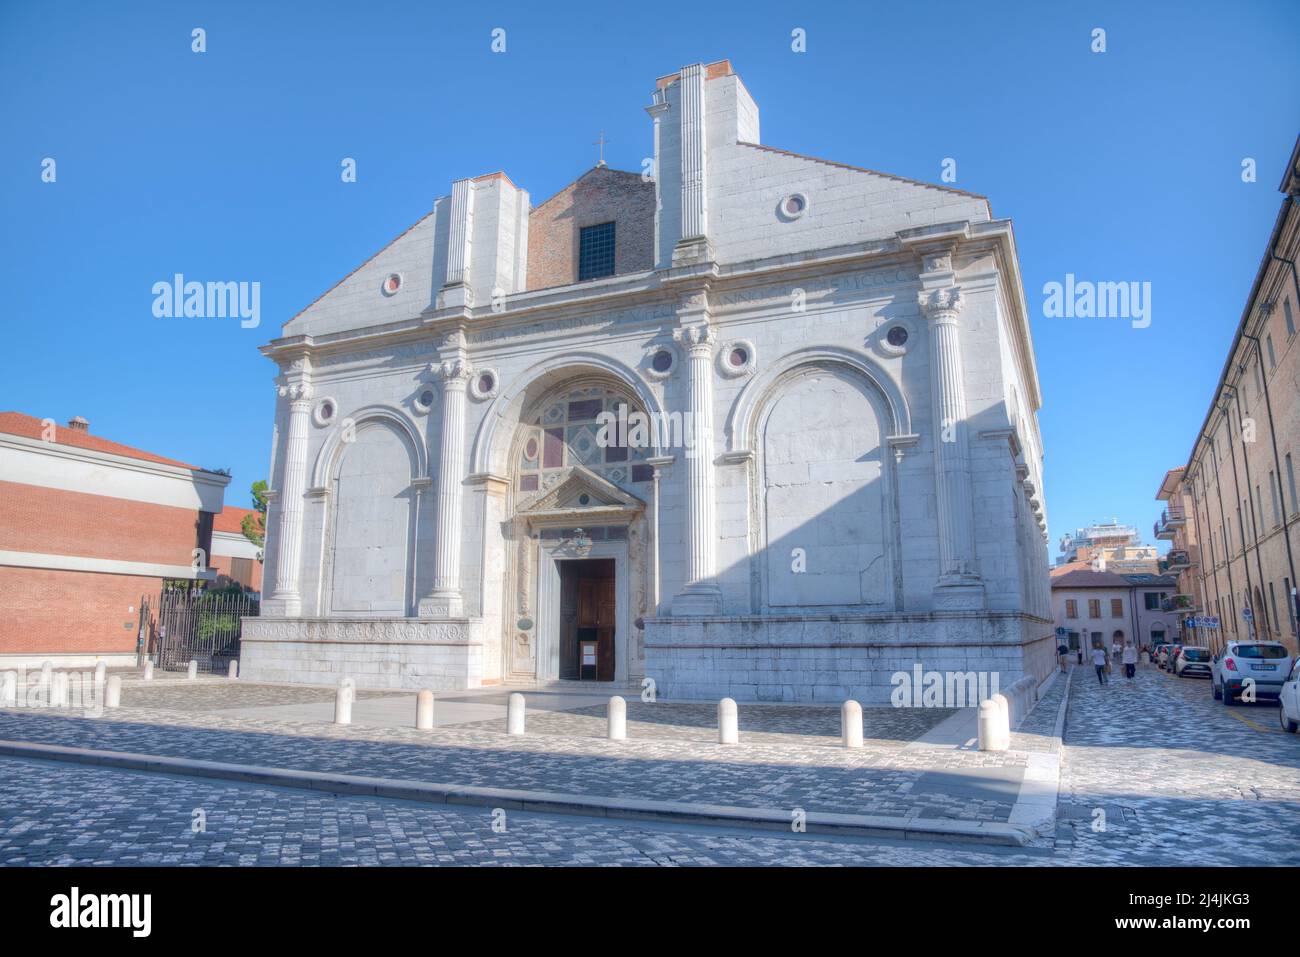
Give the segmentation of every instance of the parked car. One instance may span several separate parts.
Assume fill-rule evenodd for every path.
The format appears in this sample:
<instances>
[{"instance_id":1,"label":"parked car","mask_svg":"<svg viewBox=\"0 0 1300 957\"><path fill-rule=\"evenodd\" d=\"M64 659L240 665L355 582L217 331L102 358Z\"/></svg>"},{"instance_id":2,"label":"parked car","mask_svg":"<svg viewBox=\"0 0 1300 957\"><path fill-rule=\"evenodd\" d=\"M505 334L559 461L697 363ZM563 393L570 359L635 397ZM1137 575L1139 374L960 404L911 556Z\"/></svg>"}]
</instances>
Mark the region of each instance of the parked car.
<instances>
[{"instance_id":1,"label":"parked car","mask_svg":"<svg viewBox=\"0 0 1300 957\"><path fill-rule=\"evenodd\" d=\"M1283 730L1293 734L1300 730L1300 659L1297 659L1287 680L1284 684L1279 695L1279 721Z\"/></svg>"},{"instance_id":2,"label":"parked car","mask_svg":"<svg viewBox=\"0 0 1300 957\"><path fill-rule=\"evenodd\" d=\"M1212 656L1208 647L1200 646L1182 646L1176 656L1174 664L1174 674L1180 677L1212 677Z\"/></svg>"},{"instance_id":3,"label":"parked car","mask_svg":"<svg viewBox=\"0 0 1300 957\"><path fill-rule=\"evenodd\" d=\"M1178 651L1182 646L1177 643L1167 643L1161 647L1161 653L1158 664L1161 669L1172 672L1175 657Z\"/></svg>"},{"instance_id":4,"label":"parked car","mask_svg":"<svg viewBox=\"0 0 1300 957\"><path fill-rule=\"evenodd\" d=\"M1212 664L1212 691L1215 699L1222 699L1226 707L1233 705L1249 681L1253 682L1255 700L1277 698L1291 672L1293 663L1286 646L1276 642L1260 641L1230 641L1222 654Z\"/></svg>"}]
</instances>

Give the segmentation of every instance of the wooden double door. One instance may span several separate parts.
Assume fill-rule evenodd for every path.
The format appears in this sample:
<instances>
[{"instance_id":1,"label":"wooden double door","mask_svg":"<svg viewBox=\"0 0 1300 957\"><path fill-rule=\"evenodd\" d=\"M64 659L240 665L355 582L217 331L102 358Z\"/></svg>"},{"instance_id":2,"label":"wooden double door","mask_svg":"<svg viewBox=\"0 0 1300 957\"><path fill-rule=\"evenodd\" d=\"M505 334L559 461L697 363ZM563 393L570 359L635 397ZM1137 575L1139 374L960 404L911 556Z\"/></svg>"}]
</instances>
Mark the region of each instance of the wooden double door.
<instances>
[{"instance_id":1,"label":"wooden double door","mask_svg":"<svg viewBox=\"0 0 1300 957\"><path fill-rule=\"evenodd\" d=\"M560 564L561 592L560 625L560 678L567 679L613 681L615 676L616 597L615 586L615 564L613 559L564 560Z\"/></svg>"}]
</instances>

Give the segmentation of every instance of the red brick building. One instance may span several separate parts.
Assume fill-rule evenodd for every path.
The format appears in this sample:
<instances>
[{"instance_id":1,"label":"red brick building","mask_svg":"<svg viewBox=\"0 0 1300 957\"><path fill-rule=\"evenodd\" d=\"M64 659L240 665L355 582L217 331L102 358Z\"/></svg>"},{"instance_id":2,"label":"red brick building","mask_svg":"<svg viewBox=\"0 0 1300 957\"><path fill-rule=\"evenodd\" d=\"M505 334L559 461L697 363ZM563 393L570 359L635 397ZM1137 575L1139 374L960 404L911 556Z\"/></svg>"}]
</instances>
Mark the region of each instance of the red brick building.
<instances>
[{"instance_id":1,"label":"red brick building","mask_svg":"<svg viewBox=\"0 0 1300 957\"><path fill-rule=\"evenodd\" d=\"M77 417L64 426L15 412L0 412L0 667L36 666L48 659L60 667L83 667L102 659L111 665L135 663L141 597L157 595L164 579L210 580L214 515L220 513L229 477L91 435L87 421Z\"/></svg>"}]
</instances>

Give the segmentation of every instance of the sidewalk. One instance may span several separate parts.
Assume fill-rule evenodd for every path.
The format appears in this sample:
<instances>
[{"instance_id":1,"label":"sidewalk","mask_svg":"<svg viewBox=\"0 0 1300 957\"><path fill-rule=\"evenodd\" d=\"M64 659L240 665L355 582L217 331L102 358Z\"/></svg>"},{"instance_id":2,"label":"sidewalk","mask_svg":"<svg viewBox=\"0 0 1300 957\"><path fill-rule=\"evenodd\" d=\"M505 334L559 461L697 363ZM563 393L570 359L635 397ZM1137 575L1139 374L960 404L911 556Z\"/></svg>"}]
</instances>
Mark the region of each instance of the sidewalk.
<instances>
[{"instance_id":1,"label":"sidewalk","mask_svg":"<svg viewBox=\"0 0 1300 957\"><path fill-rule=\"evenodd\" d=\"M866 747L850 751L839 746L839 708L741 705L741 744L717 745L714 705L628 702L629 741L605 740L605 706L582 695L529 692L528 735L504 735L504 703L509 692L445 696L434 709L445 719L468 719L421 732L413 729L414 694L362 693L356 705L357 725L330 725L333 694L327 689L207 682L183 685L168 682L166 687L132 686L122 708L96 719L68 711L0 711L0 739L77 749L58 758L141 767L147 758L173 759L150 769L262 780L278 769L305 786L446 802L502 804L511 800L573 813L735 820L758 826L789 827L795 808L807 813L810 827L893 829L908 836L945 835L1023 844L1036 828L1015 818L1034 759L1028 750L980 753L957 730L974 710L865 708ZM1018 736L1033 744L1042 734L1029 729ZM1051 694L1029 718L1051 707ZM7 752L32 756L29 750L11 746ZM137 755L109 760L102 752Z\"/></svg>"}]
</instances>

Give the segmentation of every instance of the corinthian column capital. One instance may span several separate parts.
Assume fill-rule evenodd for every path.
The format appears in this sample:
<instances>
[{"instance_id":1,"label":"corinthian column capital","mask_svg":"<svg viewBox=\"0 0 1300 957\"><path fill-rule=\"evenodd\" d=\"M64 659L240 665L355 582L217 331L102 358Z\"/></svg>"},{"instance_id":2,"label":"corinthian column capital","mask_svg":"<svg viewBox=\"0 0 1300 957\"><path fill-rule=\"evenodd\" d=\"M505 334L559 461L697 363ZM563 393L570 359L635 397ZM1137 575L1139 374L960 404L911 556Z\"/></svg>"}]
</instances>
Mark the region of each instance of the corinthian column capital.
<instances>
[{"instance_id":1,"label":"corinthian column capital","mask_svg":"<svg viewBox=\"0 0 1300 957\"><path fill-rule=\"evenodd\" d=\"M703 355L710 356L717 341L716 333L708 323L699 323L692 325L675 329L673 333L674 340L683 346L691 356Z\"/></svg>"},{"instance_id":2,"label":"corinthian column capital","mask_svg":"<svg viewBox=\"0 0 1300 957\"><path fill-rule=\"evenodd\" d=\"M446 388L464 388L473 374L473 368L467 360L462 358L454 358L430 364L429 370L432 374L442 380Z\"/></svg>"},{"instance_id":3,"label":"corinthian column capital","mask_svg":"<svg viewBox=\"0 0 1300 957\"><path fill-rule=\"evenodd\" d=\"M281 384L277 388L278 395L283 398L288 398L291 403L306 402L313 398L314 390L311 384L305 381L297 381Z\"/></svg>"},{"instance_id":4,"label":"corinthian column capital","mask_svg":"<svg viewBox=\"0 0 1300 957\"><path fill-rule=\"evenodd\" d=\"M923 313L927 319L942 321L954 321L962 310L964 303L960 288L955 285L921 292L918 300Z\"/></svg>"}]
</instances>

